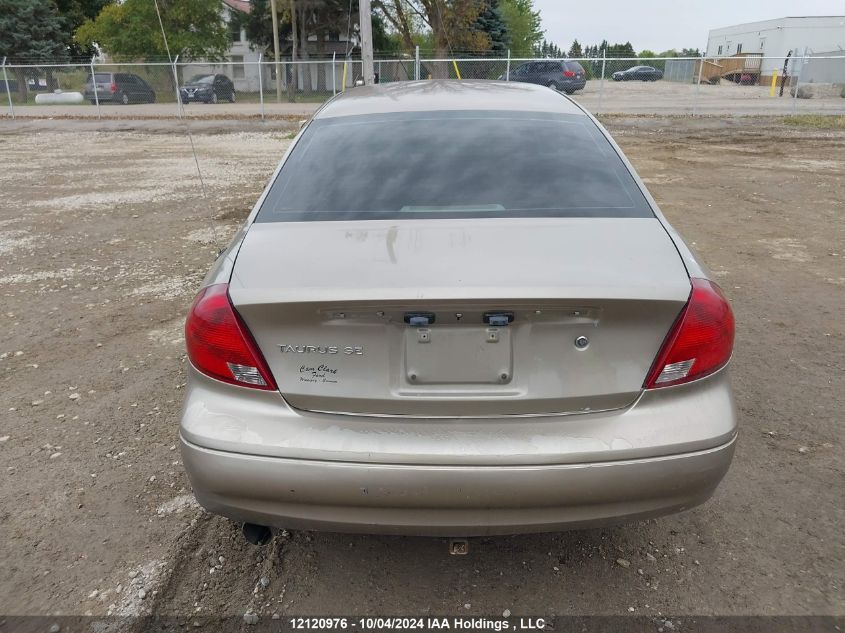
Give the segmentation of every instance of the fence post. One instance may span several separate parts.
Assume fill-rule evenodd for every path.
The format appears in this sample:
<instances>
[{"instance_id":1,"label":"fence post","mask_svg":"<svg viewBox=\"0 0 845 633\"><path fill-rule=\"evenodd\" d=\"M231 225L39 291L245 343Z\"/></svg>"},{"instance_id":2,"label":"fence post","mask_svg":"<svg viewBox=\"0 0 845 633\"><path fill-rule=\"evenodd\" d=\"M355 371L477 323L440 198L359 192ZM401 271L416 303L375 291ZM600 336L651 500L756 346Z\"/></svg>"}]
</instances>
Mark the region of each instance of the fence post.
<instances>
[{"instance_id":1,"label":"fence post","mask_svg":"<svg viewBox=\"0 0 845 633\"><path fill-rule=\"evenodd\" d=\"M94 94L98 120L101 119L101 112L98 94L94 66L94 61L97 56L92 56L90 63L91 78L93 90Z\"/></svg>"},{"instance_id":2,"label":"fence post","mask_svg":"<svg viewBox=\"0 0 845 633\"><path fill-rule=\"evenodd\" d=\"M10 90L6 68L6 61L7 57L4 56L2 62L2 66L6 91L8 99L9 107L11 115L14 121L15 117L16 119Z\"/></svg>"},{"instance_id":3,"label":"fence post","mask_svg":"<svg viewBox=\"0 0 845 633\"><path fill-rule=\"evenodd\" d=\"M599 104L598 107L597 112L602 112L603 94L604 82L606 62L606 49L602 49L602 62L600 84Z\"/></svg>"},{"instance_id":4,"label":"fence post","mask_svg":"<svg viewBox=\"0 0 845 633\"><path fill-rule=\"evenodd\" d=\"M795 83L793 89L792 115L797 115L797 104L798 92L800 81L800 77L803 67L803 55L800 67L798 64L797 54L799 53L797 47L793 59L793 72L792 74L795 78ZM806 53L806 46L805 48L805 55Z\"/></svg>"},{"instance_id":5,"label":"fence post","mask_svg":"<svg viewBox=\"0 0 845 633\"><path fill-rule=\"evenodd\" d=\"M263 53L260 53L257 64L258 64L258 73L259 87L260 103L261 119L264 120L265 116L264 106L263 87L263 73L261 64L263 56Z\"/></svg>"},{"instance_id":6,"label":"fence post","mask_svg":"<svg viewBox=\"0 0 845 633\"><path fill-rule=\"evenodd\" d=\"M420 49L418 45L415 48L415 80L420 80Z\"/></svg>"},{"instance_id":7,"label":"fence post","mask_svg":"<svg viewBox=\"0 0 845 633\"><path fill-rule=\"evenodd\" d=\"M181 94L179 88L178 76L177 69L177 64L179 56L178 54L173 61L172 66L174 80L175 90L177 102L177 116L181 119L183 116L183 107L181 99Z\"/></svg>"},{"instance_id":8,"label":"fence post","mask_svg":"<svg viewBox=\"0 0 845 633\"><path fill-rule=\"evenodd\" d=\"M509 81L509 77L511 62L511 51L509 48L507 51L507 62L505 78L506 81Z\"/></svg>"},{"instance_id":9,"label":"fence post","mask_svg":"<svg viewBox=\"0 0 845 633\"><path fill-rule=\"evenodd\" d=\"M700 95L700 88L704 63L705 59L703 54L699 60L699 66L697 78L696 89L694 97L693 112L693 116L697 116L698 108L698 103Z\"/></svg>"}]
</instances>

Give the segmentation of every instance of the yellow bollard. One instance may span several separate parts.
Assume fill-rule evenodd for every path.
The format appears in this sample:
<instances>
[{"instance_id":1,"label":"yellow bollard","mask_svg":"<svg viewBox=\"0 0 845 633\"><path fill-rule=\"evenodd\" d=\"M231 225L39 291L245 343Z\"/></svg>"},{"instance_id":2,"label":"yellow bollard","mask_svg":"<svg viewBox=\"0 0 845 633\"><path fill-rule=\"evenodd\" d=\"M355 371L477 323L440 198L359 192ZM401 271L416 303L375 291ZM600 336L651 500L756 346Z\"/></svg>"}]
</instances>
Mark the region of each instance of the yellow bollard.
<instances>
[{"instance_id":1,"label":"yellow bollard","mask_svg":"<svg viewBox=\"0 0 845 633\"><path fill-rule=\"evenodd\" d=\"M346 87L347 73L347 62L344 62L343 66L342 77L342 86L341 91L344 92Z\"/></svg>"},{"instance_id":2,"label":"yellow bollard","mask_svg":"<svg viewBox=\"0 0 845 633\"><path fill-rule=\"evenodd\" d=\"M455 59L453 59L453 66L458 80L461 80L462 78L457 65Z\"/></svg>"},{"instance_id":3,"label":"yellow bollard","mask_svg":"<svg viewBox=\"0 0 845 633\"><path fill-rule=\"evenodd\" d=\"M778 70L774 69L773 71L771 84L770 91L770 97L776 96L775 95L777 80Z\"/></svg>"}]
</instances>

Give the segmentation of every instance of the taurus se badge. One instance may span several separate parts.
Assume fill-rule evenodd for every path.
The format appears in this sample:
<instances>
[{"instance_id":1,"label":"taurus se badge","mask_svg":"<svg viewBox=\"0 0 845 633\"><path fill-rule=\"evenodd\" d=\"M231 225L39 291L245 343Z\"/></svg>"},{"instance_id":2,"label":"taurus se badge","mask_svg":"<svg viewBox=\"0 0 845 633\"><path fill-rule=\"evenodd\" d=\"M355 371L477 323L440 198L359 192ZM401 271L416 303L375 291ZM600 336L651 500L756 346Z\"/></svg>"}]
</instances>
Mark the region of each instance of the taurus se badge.
<instances>
[{"instance_id":1,"label":"taurus se badge","mask_svg":"<svg viewBox=\"0 0 845 633\"><path fill-rule=\"evenodd\" d=\"M333 355L341 353L347 355L364 355L364 346L336 346L332 345L328 346L316 345L299 345L279 344L278 346L282 353L313 354Z\"/></svg>"}]
</instances>

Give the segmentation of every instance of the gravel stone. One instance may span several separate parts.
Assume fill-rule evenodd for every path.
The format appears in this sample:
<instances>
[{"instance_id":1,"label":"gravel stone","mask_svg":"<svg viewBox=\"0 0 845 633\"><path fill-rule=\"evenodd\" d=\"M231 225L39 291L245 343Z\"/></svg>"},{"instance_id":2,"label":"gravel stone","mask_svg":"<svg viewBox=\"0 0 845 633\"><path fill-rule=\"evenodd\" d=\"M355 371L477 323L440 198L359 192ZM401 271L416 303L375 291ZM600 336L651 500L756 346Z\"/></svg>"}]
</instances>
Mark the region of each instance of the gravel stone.
<instances>
[{"instance_id":1,"label":"gravel stone","mask_svg":"<svg viewBox=\"0 0 845 633\"><path fill-rule=\"evenodd\" d=\"M617 560L616 558L616 563L620 566L626 568L630 567L630 562L627 560L622 558L618 558Z\"/></svg>"},{"instance_id":2,"label":"gravel stone","mask_svg":"<svg viewBox=\"0 0 845 633\"><path fill-rule=\"evenodd\" d=\"M248 625L254 625L258 623L259 619L258 615L250 612L246 612L243 617L244 622Z\"/></svg>"}]
</instances>

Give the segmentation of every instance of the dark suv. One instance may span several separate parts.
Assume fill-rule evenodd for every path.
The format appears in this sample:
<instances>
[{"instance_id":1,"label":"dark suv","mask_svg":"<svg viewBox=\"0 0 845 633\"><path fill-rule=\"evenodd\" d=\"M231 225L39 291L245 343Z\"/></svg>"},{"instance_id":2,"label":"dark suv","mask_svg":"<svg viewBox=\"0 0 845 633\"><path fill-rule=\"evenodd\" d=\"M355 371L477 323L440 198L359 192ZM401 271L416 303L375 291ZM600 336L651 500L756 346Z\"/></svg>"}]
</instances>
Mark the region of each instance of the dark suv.
<instances>
[{"instance_id":1,"label":"dark suv","mask_svg":"<svg viewBox=\"0 0 845 633\"><path fill-rule=\"evenodd\" d=\"M96 96L94 90L94 83L89 75L84 88L84 97L93 104L109 102L127 104L134 102L143 103L153 103L156 99L155 91L139 76L129 73L105 73L95 72L94 76L96 87Z\"/></svg>"},{"instance_id":2,"label":"dark suv","mask_svg":"<svg viewBox=\"0 0 845 633\"><path fill-rule=\"evenodd\" d=\"M586 74L584 68L576 61L563 61L547 60L545 61L534 61L522 64L511 71L509 77L511 81L527 82L543 85L570 94L585 87L586 83Z\"/></svg>"},{"instance_id":3,"label":"dark suv","mask_svg":"<svg viewBox=\"0 0 845 633\"><path fill-rule=\"evenodd\" d=\"M192 101L201 101L207 103L218 103L221 99L232 103L236 101L234 84L227 76L220 74L202 74L193 76L185 85L180 88L181 98L184 103Z\"/></svg>"}]
</instances>

